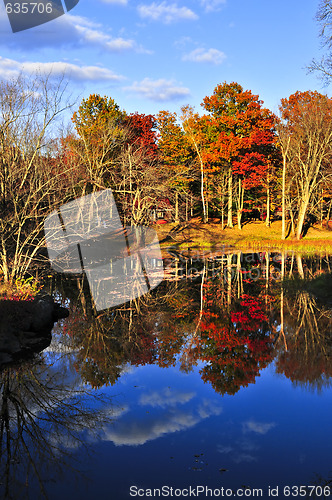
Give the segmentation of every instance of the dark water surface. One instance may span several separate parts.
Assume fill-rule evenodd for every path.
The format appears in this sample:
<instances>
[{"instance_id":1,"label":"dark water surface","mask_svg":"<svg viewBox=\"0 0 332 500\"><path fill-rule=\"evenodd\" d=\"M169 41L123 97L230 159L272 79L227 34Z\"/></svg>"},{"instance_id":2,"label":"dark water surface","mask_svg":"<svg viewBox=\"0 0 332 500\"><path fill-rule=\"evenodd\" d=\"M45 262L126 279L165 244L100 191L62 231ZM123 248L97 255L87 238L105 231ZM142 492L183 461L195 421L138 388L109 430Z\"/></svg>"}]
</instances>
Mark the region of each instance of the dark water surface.
<instances>
[{"instance_id":1,"label":"dark water surface","mask_svg":"<svg viewBox=\"0 0 332 500\"><path fill-rule=\"evenodd\" d=\"M292 498L299 496L310 498L329 498L332 466L332 378L332 288L330 274L332 260L329 256L306 259L297 255L260 254L211 256L205 260L177 258L165 261L166 279L152 294L99 315L94 314L85 286L81 281L53 282L50 292L70 310L70 317L54 326L52 345L29 363L3 370L1 374L1 490L4 498L95 499L115 499L173 497L210 498L221 497ZM316 489L299 489L310 484Z\"/></svg>"}]
</instances>

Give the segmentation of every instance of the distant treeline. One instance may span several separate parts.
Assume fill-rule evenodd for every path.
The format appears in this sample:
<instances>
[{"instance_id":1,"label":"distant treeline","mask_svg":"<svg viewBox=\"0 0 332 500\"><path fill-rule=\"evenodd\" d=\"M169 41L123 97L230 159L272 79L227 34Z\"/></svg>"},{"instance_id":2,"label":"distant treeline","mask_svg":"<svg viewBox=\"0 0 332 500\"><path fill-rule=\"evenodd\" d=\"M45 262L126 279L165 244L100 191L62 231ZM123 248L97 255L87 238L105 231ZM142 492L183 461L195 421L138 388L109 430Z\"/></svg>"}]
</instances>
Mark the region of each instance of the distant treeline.
<instances>
[{"instance_id":1,"label":"distant treeline","mask_svg":"<svg viewBox=\"0 0 332 500\"><path fill-rule=\"evenodd\" d=\"M0 146L1 150L0 179L1 240L0 245L0 265L4 280L12 280L24 274L38 255L43 243L43 222L47 214L67 201L101 189L112 188L123 224L149 224L160 221L180 222L195 216L206 222L217 217L223 226L233 227L234 222L240 229L246 218L259 218L269 225L274 216L282 219L282 238L286 238L286 221L288 217L294 235L299 239L304 235L307 224L330 217L332 201L331 167L332 141L332 99L314 91L298 92L281 100L279 117L264 107L258 96L234 82L218 84L212 94L203 99L203 115L188 106L183 106L179 115L162 110L155 116L136 113L130 114L120 108L111 97L94 94L83 100L72 116L72 124L55 133L54 124L62 112L72 107L65 100L67 84L63 78L55 82L53 77L37 75L29 79L22 78L0 82Z\"/></svg>"}]
</instances>

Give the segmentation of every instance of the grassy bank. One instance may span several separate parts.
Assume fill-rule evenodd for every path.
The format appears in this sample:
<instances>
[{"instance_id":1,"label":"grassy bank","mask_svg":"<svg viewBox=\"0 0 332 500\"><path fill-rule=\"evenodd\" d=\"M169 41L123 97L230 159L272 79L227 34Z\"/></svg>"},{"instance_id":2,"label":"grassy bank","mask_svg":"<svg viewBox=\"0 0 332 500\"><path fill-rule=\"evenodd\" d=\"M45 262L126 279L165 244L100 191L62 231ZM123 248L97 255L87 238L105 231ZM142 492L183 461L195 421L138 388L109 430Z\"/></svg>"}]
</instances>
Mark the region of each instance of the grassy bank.
<instances>
[{"instance_id":1,"label":"grassy bank","mask_svg":"<svg viewBox=\"0 0 332 500\"><path fill-rule=\"evenodd\" d=\"M235 228L232 229L226 228L222 230L221 224L217 222L212 222L205 224L194 221L180 225L175 223L159 225L155 225L163 250L172 245L180 251L187 251L190 249L214 250L221 249L236 249L246 251L262 251L266 250L275 251L287 250L300 252L306 254L327 253L332 254L332 230L328 230L324 227L317 226L310 228L308 232L304 238L298 241L290 235L286 240L281 240L281 221L273 222L269 228L262 222L251 222L244 225L242 230Z\"/></svg>"}]
</instances>

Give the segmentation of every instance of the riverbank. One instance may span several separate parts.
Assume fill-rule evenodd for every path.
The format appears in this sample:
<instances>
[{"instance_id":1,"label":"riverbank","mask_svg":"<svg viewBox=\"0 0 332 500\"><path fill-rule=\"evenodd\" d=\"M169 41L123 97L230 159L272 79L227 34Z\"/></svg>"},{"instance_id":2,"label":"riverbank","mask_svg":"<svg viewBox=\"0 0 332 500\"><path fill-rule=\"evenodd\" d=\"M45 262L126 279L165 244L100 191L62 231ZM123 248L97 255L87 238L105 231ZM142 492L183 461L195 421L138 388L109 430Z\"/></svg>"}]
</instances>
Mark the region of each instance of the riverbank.
<instances>
[{"instance_id":1,"label":"riverbank","mask_svg":"<svg viewBox=\"0 0 332 500\"><path fill-rule=\"evenodd\" d=\"M299 241L290 235L286 240L281 240L281 221L274 221L269 228L262 222L258 221L246 223L240 231L237 227L222 229L221 225L217 220L206 224L195 221L191 221L187 223L177 224L173 223L154 226L158 234L161 246L163 250L171 246L180 251L186 251L196 249L215 251L219 249L221 251L229 249L236 249L246 251L281 251L283 250L299 252L303 254L332 253L332 231L317 225L309 229L305 237Z\"/></svg>"}]
</instances>

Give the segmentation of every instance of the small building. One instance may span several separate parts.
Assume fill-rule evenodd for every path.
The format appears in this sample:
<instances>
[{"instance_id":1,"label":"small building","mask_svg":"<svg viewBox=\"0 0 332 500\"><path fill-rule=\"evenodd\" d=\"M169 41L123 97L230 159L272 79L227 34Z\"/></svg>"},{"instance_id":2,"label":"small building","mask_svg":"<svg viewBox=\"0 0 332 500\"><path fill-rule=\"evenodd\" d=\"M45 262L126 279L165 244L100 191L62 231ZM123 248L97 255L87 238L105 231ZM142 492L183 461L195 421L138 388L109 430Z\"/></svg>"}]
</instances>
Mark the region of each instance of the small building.
<instances>
[{"instance_id":1,"label":"small building","mask_svg":"<svg viewBox=\"0 0 332 500\"><path fill-rule=\"evenodd\" d=\"M151 208L150 213L151 220L156 223L159 224L167 223L172 221L173 213L173 208L168 198L161 198L156 201L156 202L155 206Z\"/></svg>"}]
</instances>

